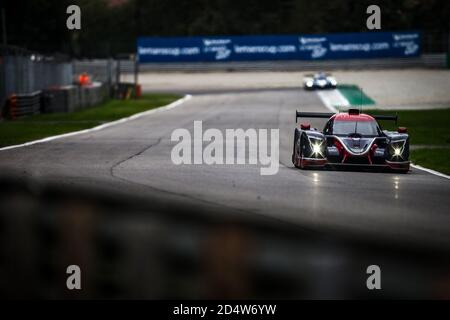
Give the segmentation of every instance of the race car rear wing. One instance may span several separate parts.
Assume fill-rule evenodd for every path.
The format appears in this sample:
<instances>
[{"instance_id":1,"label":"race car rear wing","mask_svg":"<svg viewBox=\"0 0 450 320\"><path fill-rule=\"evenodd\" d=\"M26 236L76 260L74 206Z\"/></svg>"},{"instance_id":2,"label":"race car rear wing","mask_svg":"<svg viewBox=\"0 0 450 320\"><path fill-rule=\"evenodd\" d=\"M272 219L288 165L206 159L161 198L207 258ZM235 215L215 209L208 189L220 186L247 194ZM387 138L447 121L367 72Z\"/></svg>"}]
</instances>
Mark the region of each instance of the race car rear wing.
<instances>
[{"instance_id":1,"label":"race car rear wing","mask_svg":"<svg viewBox=\"0 0 450 320\"><path fill-rule=\"evenodd\" d=\"M377 120L384 120L395 121L396 126L398 122L398 116L396 115L373 115L371 116Z\"/></svg>"},{"instance_id":2,"label":"race car rear wing","mask_svg":"<svg viewBox=\"0 0 450 320\"><path fill-rule=\"evenodd\" d=\"M298 118L326 118L328 119L332 117L335 113L324 113L306 112L302 112L296 111L296 123L298 122ZM378 120L382 120L395 121L396 125L398 120L398 115L372 115L372 117L376 119L378 122Z\"/></svg>"},{"instance_id":3,"label":"race car rear wing","mask_svg":"<svg viewBox=\"0 0 450 320\"><path fill-rule=\"evenodd\" d=\"M306 112L302 112L296 111L296 123L298 122L298 118L326 118L328 119L332 117L335 113L322 113Z\"/></svg>"}]
</instances>

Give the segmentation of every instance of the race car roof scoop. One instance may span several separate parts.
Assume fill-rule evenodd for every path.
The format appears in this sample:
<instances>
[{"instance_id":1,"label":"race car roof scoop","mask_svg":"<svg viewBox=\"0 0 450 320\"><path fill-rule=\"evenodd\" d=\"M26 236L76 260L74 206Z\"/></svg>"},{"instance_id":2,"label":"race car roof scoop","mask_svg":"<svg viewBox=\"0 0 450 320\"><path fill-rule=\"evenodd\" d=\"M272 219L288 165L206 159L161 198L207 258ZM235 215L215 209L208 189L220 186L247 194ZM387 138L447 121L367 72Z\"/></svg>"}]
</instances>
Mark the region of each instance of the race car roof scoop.
<instances>
[{"instance_id":1,"label":"race car roof scoop","mask_svg":"<svg viewBox=\"0 0 450 320\"><path fill-rule=\"evenodd\" d=\"M348 112L349 115L358 115L360 114L360 110L356 109L349 109Z\"/></svg>"}]
</instances>

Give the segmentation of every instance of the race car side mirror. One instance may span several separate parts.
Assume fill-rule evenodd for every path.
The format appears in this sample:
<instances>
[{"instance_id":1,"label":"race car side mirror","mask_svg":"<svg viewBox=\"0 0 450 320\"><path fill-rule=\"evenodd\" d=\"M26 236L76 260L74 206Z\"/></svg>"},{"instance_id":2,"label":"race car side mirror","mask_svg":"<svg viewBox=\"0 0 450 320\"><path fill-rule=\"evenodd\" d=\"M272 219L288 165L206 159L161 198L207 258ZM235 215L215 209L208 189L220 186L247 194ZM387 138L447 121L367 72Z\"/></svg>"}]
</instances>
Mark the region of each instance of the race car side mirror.
<instances>
[{"instance_id":1,"label":"race car side mirror","mask_svg":"<svg viewBox=\"0 0 450 320\"><path fill-rule=\"evenodd\" d=\"M302 123L300 126L301 130L310 130L310 124L308 123Z\"/></svg>"},{"instance_id":2,"label":"race car side mirror","mask_svg":"<svg viewBox=\"0 0 450 320\"><path fill-rule=\"evenodd\" d=\"M408 131L406 127L398 127L398 133L407 133Z\"/></svg>"}]
</instances>

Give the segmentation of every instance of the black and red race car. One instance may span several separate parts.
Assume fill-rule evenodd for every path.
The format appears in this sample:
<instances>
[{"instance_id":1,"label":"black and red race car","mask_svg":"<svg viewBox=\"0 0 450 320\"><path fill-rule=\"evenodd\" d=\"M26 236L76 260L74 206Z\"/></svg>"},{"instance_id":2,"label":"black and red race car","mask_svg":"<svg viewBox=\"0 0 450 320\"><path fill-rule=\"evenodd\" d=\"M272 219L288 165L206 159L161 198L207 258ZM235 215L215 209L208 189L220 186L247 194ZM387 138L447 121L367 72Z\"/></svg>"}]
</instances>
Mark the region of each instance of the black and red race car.
<instances>
[{"instance_id":1,"label":"black and red race car","mask_svg":"<svg viewBox=\"0 0 450 320\"><path fill-rule=\"evenodd\" d=\"M382 115L378 116L373 116L361 113L358 109L351 109L346 113L324 113L296 112L296 122L301 118L324 118L328 120L322 132L311 128L310 123L302 123L295 131L292 161L295 166L302 169L311 168L317 168L329 166L357 166L386 168L401 172L408 172L410 167L409 154L409 136L405 127L399 127L397 132L383 131L377 120L391 120L397 122L397 116Z\"/></svg>"}]
</instances>

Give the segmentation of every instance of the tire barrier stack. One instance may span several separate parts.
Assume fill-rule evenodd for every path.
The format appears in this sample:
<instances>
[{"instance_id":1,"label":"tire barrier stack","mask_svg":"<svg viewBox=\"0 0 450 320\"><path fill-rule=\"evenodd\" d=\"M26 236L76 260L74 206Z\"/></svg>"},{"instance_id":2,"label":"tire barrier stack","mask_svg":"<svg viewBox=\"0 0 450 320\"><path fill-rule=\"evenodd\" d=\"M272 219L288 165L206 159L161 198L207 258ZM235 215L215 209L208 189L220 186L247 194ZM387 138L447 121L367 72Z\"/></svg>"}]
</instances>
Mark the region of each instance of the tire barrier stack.
<instances>
[{"instance_id":1,"label":"tire barrier stack","mask_svg":"<svg viewBox=\"0 0 450 320\"><path fill-rule=\"evenodd\" d=\"M4 109L2 113L3 117L11 119L15 119L21 117L30 115L39 114L41 106L41 91L37 91L30 94L15 94L9 97L5 105Z\"/></svg>"},{"instance_id":2,"label":"tire barrier stack","mask_svg":"<svg viewBox=\"0 0 450 320\"><path fill-rule=\"evenodd\" d=\"M54 113L58 112L67 113L76 111L85 108L97 105L103 102L107 99L109 94L108 90L108 86L98 82L88 86L79 86L73 85L58 87L53 87L40 91L29 94L14 94L9 97L3 107L2 116L7 119L14 119L30 115L42 113Z\"/></svg>"}]
</instances>

